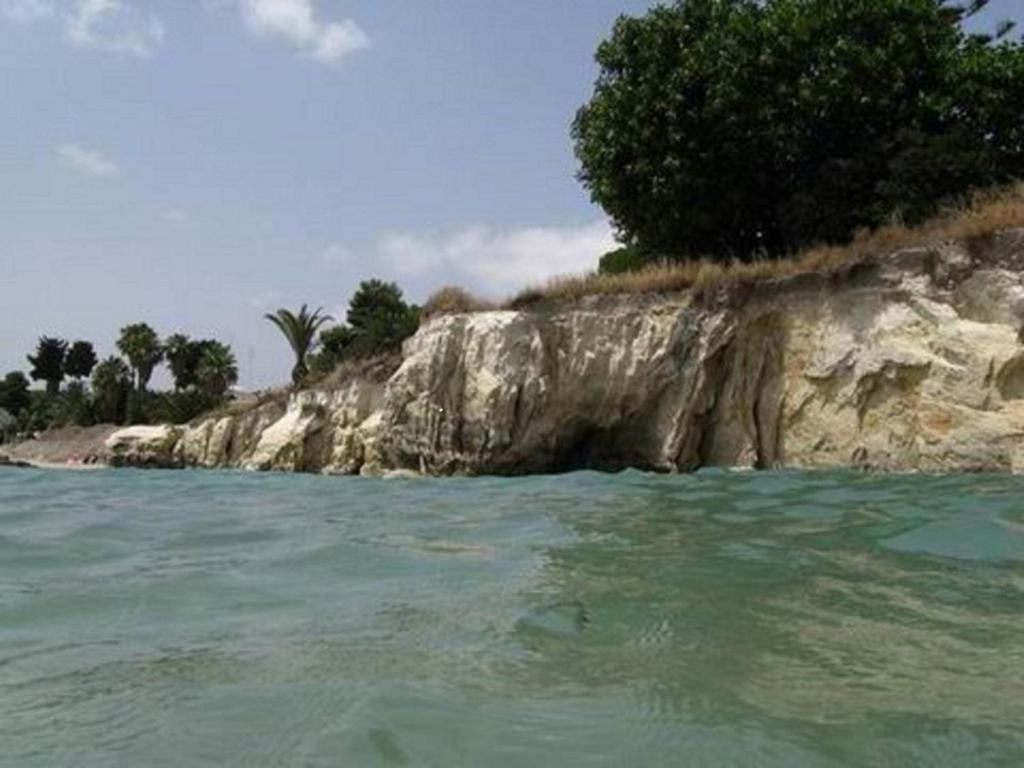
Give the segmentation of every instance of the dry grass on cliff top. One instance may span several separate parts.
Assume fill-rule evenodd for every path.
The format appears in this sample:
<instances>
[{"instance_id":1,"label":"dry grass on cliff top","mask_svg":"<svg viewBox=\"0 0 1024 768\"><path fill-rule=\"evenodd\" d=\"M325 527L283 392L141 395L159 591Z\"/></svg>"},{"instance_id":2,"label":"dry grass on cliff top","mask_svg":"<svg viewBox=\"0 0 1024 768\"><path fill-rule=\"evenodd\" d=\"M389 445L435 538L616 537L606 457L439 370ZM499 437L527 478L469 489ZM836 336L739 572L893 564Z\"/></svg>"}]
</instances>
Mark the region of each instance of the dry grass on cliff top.
<instances>
[{"instance_id":1,"label":"dry grass on cliff top","mask_svg":"<svg viewBox=\"0 0 1024 768\"><path fill-rule=\"evenodd\" d=\"M474 296L461 287L448 285L441 288L434 292L427 300L422 309L423 317L438 315L485 311L498 308L497 304Z\"/></svg>"},{"instance_id":2,"label":"dry grass on cliff top","mask_svg":"<svg viewBox=\"0 0 1024 768\"><path fill-rule=\"evenodd\" d=\"M343 360L331 373L323 376L311 376L304 388L331 390L335 389L352 380L358 380L382 383L388 380L401 365L402 359L400 352L394 351L380 354L370 358L360 358Z\"/></svg>"},{"instance_id":3,"label":"dry grass on cliff top","mask_svg":"<svg viewBox=\"0 0 1024 768\"><path fill-rule=\"evenodd\" d=\"M1024 227L1024 182L996 192L978 193L966 204L946 211L921 225L911 227L896 223L871 231L861 231L849 245L813 247L787 258L748 262L717 263L707 259L653 265L641 271L614 275L591 273L558 277L542 285L528 287L504 302L498 304L476 298L460 288L446 287L435 293L424 306L425 316L497 309L523 309L548 300L572 301L591 296L693 292L699 296L713 295L724 289L735 289L763 282L813 274L834 273L909 247L918 247L950 241L970 242L1006 230Z\"/></svg>"},{"instance_id":4,"label":"dry grass on cliff top","mask_svg":"<svg viewBox=\"0 0 1024 768\"><path fill-rule=\"evenodd\" d=\"M277 387L256 392L252 395L226 402L221 405L199 415L187 423L194 425L213 418L238 417L269 404L274 403L282 406L286 403L291 391L289 387Z\"/></svg>"}]
</instances>

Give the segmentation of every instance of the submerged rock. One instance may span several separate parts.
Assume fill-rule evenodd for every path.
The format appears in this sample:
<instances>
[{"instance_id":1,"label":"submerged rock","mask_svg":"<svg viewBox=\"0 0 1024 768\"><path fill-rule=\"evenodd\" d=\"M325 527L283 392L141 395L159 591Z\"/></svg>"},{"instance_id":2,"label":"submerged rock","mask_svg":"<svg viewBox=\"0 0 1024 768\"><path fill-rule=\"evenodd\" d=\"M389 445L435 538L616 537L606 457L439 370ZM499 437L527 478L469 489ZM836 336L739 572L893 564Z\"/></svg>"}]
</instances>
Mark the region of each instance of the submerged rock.
<instances>
[{"instance_id":1,"label":"submerged rock","mask_svg":"<svg viewBox=\"0 0 1024 768\"><path fill-rule=\"evenodd\" d=\"M1017 471L1024 468L1024 350L1019 337L1024 318L1024 231L1017 230L972 243L903 250L875 262L861 264L842 276L806 276L749 286L744 296L698 297L688 294L594 297L522 311L489 311L431 318L405 345L400 366L386 376L355 376L332 388L295 393L288 401L141 440L115 433L111 455L147 463L240 467L349 474L498 474L635 467L665 471L691 470L710 465L741 467L857 467L897 471Z\"/></svg>"}]
</instances>

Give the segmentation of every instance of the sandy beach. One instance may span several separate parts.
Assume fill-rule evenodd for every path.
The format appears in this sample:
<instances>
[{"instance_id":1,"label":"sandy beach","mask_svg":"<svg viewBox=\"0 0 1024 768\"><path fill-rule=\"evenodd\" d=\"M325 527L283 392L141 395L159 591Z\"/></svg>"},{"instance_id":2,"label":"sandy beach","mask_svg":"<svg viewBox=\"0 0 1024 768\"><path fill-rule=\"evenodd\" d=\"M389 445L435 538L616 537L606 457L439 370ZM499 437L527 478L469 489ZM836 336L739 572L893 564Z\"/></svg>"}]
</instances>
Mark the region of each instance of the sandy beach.
<instances>
[{"instance_id":1,"label":"sandy beach","mask_svg":"<svg viewBox=\"0 0 1024 768\"><path fill-rule=\"evenodd\" d=\"M97 425L84 428L72 427L53 430L43 433L36 438L0 446L0 457L6 457L11 465L29 465L36 468L59 469L91 469L105 467L105 441L118 427L111 425Z\"/></svg>"}]
</instances>

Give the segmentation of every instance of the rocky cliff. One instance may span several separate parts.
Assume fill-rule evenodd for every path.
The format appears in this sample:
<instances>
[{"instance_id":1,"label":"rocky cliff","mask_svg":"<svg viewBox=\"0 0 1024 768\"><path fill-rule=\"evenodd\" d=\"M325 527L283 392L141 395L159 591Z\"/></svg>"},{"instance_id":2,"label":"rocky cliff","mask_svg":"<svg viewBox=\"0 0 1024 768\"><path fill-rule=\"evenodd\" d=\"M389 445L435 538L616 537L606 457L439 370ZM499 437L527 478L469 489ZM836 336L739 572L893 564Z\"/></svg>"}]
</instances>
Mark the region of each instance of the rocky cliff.
<instances>
[{"instance_id":1,"label":"rocky cliff","mask_svg":"<svg viewBox=\"0 0 1024 768\"><path fill-rule=\"evenodd\" d=\"M1019 337L1024 317L1024 229L986 238L900 251L835 273L764 282L711 297L692 294L595 297L523 311L493 311L435 317L406 343L399 368L387 377L354 377L332 388L299 392L288 400L183 427L118 432L107 442L112 462L372 474L402 471L436 474L515 473L634 467L666 471L691 470L708 465L755 467L859 467L899 471L1019 470L1024 467L1024 350Z\"/></svg>"}]
</instances>

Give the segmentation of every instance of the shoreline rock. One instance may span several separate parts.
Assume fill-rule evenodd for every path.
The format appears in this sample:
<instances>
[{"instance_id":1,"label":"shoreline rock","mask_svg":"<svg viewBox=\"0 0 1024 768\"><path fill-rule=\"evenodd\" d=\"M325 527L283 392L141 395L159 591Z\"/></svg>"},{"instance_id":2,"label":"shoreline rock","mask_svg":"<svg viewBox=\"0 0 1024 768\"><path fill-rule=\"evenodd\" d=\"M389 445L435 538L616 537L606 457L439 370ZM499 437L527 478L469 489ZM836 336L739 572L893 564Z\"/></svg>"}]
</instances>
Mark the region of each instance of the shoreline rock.
<instances>
[{"instance_id":1,"label":"shoreline rock","mask_svg":"<svg viewBox=\"0 0 1024 768\"><path fill-rule=\"evenodd\" d=\"M179 468L184 465L176 454L176 448L182 436L182 428L169 425L157 426L134 426L118 430L109 436L105 442L107 462L114 467L156 468Z\"/></svg>"}]
</instances>

